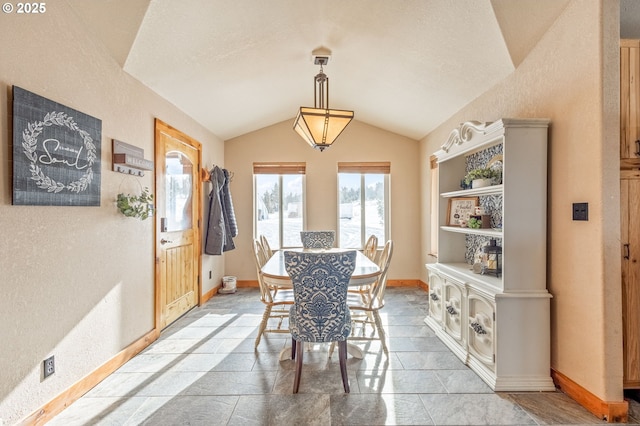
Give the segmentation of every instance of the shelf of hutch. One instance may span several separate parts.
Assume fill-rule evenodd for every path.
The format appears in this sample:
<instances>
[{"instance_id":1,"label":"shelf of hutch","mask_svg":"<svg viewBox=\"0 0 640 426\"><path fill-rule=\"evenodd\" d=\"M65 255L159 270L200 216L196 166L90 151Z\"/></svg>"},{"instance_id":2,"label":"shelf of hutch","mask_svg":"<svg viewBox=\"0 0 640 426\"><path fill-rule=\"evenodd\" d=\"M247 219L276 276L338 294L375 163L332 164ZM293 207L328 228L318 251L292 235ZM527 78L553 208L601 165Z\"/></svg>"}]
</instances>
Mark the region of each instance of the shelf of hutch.
<instances>
[{"instance_id":1,"label":"shelf of hutch","mask_svg":"<svg viewBox=\"0 0 640 426\"><path fill-rule=\"evenodd\" d=\"M555 391L550 375L550 296L546 287L547 150L548 119L509 119L505 118L492 123L469 122L452 131L449 138L435 154L438 164L438 188L441 202L438 208L438 262L426 264L429 277L429 313L425 321L454 353L496 391ZM448 198L477 196L481 206L492 214L493 228L483 229L464 228L446 225ZM460 181L471 168L484 167L498 155L502 156L502 184L474 189L459 190ZM490 239L495 239L502 248L502 271L500 276L485 275L473 272L473 263Z\"/></svg>"},{"instance_id":2,"label":"shelf of hutch","mask_svg":"<svg viewBox=\"0 0 640 426\"><path fill-rule=\"evenodd\" d=\"M461 197L475 196L488 195L495 195L502 194L503 190L503 185L501 184L499 185L495 185L484 187L472 189L461 190L441 193L440 196L444 198Z\"/></svg>"},{"instance_id":3,"label":"shelf of hutch","mask_svg":"<svg viewBox=\"0 0 640 426\"><path fill-rule=\"evenodd\" d=\"M454 226L442 226L441 230L449 232L465 234L474 235L481 235L490 237L495 238L502 238L502 229L484 228L473 228Z\"/></svg>"}]
</instances>

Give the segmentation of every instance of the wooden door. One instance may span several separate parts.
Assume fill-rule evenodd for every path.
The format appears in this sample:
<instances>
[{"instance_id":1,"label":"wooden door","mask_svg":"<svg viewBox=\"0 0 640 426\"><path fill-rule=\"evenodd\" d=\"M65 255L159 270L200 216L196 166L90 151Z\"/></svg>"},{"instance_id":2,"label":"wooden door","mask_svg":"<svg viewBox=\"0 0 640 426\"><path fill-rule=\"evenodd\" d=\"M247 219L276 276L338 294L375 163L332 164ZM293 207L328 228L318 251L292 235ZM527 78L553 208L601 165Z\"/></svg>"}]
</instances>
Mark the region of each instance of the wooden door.
<instances>
[{"instance_id":1,"label":"wooden door","mask_svg":"<svg viewBox=\"0 0 640 426\"><path fill-rule=\"evenodd\" d=\"M621 194L622 289L623 345L623 388L628 389L640 389L640 40L621 40L620 45L620 160Z\"/></svg>"},{"instance_id":2,"label":"wooden door","mask_svg":"<svg viewBox=\"0 0 640 426\"><path fill-rule=\"evenodd\" d=\"M199 303L201 259L200 254L200 213L201 185L199 177L201 152L201 144L159 120L156 120L155 138L156 198L156 329L163 329Z\"/></svg>"},{"instance_id":3,"label":"wooden door","mask_svg":"<svg viewBox=\"0 0 640 426\"><path fill-rule=\"evenodd\" d=\"M640 388L640 171L623 171L621 183L621 225L622 259L622 300L623 330L623 359L624 389Z\"/></svg>"},{"instance_id":4,"label":"wooden door","mask_svg":"<svg viewBox=\"0 0 640 426\"><path fill-rule=\"evenodd\" d=\"M620 51L620 109L621 119L620 123L621 151L621 159L640 159L640 40L621 40Z\"/></svg>"}]
</instances>

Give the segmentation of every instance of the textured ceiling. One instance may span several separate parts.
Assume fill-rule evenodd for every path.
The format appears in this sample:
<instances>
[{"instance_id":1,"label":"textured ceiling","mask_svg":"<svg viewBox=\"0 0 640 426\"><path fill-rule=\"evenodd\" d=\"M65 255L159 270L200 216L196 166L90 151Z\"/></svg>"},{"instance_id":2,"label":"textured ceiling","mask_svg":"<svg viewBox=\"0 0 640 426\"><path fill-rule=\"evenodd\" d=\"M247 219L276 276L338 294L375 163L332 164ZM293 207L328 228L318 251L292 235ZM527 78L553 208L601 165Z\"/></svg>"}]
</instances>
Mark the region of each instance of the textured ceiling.
<instances>
[{"instance_id":1,"label":"textured ceiling","mask_svg":"<svg viewBox=\"0 0 640 426\"><path fill-rule=\"evenodd\" d=\"M332 50L332 57L324 70L331 80L329 105L333 108L355 110L355 119L415 139L420 139L458 110L510 74L526 56L567 5L570 0L315 0L192 0L188 2L171 0L66 0L125 71L184 111L221 138L226 140L294 117L299 106L313 106L313 76L320 70L312 61L312 51L322 46Z\"/></svg>"}]
</instances>

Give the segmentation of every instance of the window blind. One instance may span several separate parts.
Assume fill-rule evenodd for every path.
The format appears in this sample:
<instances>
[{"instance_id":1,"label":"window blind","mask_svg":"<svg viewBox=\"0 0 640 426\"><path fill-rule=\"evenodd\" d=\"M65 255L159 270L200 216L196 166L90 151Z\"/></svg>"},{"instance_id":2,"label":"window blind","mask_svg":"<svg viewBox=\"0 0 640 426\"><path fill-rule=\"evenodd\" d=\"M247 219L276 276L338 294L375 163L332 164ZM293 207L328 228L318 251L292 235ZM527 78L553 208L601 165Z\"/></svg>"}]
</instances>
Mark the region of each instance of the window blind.
<instances>
[{"instance_id":1,"label":"window blind","mask_svg":"<svg viewBox=\"0 0 640 426\"><path fill-rule=\"evenodd\" d=\"M364 174L368 173L383 174L390 174L390 162L338 162L338 173L360 173Z\"/></svg>"},{"instance_id":2,"label":"window blind","mask_svg":"<svg viewBox=\"0 0 640 426\"><path fill-rule=\"evenodd\" d=\"M306 174L306 163L302 162L253 162L253 174Z\"/></svg>"}]
</instances>

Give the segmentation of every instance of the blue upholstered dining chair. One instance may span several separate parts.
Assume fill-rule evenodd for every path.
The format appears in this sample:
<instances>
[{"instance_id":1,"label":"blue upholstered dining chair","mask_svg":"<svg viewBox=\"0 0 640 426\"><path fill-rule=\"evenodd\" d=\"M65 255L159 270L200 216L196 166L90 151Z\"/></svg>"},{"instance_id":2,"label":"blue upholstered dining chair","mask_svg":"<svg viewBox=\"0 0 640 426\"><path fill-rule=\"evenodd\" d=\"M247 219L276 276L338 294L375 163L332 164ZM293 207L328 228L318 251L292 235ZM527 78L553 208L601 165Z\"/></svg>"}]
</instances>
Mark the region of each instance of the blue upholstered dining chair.
<instances>
[{"instance_id":1,"label":"blue upholstered dining chair","mask_svg":"<svg viewBox=\"0 0 640 426\"><path fill-rule=\"evenodd\" d=\"M294 303L289 312L289 327L292 337L292 359L296 360L293 394L298 392L302 367L304 342L338 342L339 359L344 391L349 394L349 386L346 367L347 349L347 339L351 330L351 319L347 303L347 286L355 268L356 250L325 253L284 251L285 267L292 281L294 296Z\"/></svg>"},{"instance_id":2,"label":"blue upholstered dining chair","mask_svg":"<svg viewBox=\"0 0 640 426\"><path fill-rule=\"evenodd\" d=\"M335 231L331 230L327 231L300 231L301 241L304 249L328 249L334 246L335 238Z\"/></svg>"}]
</instances>

